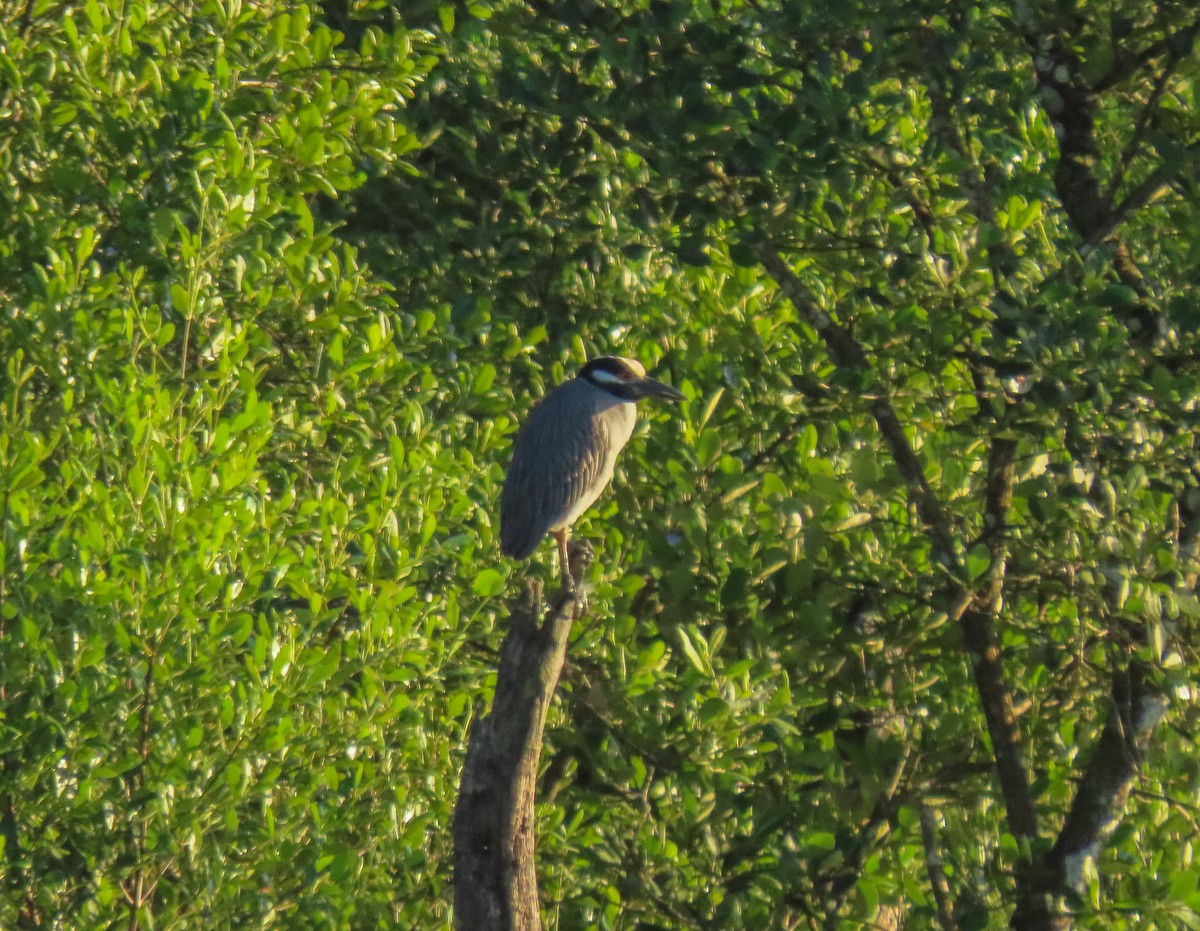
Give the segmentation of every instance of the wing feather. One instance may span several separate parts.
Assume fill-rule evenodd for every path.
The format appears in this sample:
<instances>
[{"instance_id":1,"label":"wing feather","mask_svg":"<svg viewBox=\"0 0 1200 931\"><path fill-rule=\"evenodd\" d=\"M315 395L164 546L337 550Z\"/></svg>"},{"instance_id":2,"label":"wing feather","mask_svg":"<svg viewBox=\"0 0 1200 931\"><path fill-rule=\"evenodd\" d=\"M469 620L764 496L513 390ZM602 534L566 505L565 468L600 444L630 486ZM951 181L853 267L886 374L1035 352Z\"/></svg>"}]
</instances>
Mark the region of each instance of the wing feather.
<instances>
[{"instance_id":1,"label":"wing feather","mask_svg":"<svg viewBox=\"0 0 1200 931\"><path fill-rule=\"evenodd\" d=\"M531 411L515 442L512 461L506 477L501 497L501 545L504 553L517 558L529 557L549 530L578 515L602 491L609 457L607 427L583 387L569 382L554 391Z\"/></svg>"}]
</instances>

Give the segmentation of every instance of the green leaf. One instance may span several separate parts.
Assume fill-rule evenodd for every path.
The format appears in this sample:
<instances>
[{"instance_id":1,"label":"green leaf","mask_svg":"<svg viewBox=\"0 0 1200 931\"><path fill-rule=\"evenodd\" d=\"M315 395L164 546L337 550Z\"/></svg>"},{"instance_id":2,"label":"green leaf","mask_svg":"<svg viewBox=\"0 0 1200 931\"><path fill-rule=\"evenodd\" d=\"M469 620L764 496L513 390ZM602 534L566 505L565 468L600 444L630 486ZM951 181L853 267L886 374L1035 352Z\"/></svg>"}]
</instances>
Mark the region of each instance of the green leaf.
<instances>
[{"instance_id":1,"label":"green leaf","mask_svg":"<svg viewBox=\"0 0 1200 931\"><path fill-rule=\"evenodd\" d=\"M483 597L495 597L503 591L505 580L504 576L496 569L486 568L476 574L473 583L473 591L476 596Z\"/></svg>"},{"instance_id":2,"label":"green leaf","mask_svg":"<svg viewBox=\"0 0 1200 931\"><path fill-rule=\"evenodd\" d=\"M479 366L476 371L472 387L472 393L482 395L488 393L492 386L495 380L496 370L493 365L485 363Z\"/></svg>"},{"instance_id":3,"label":"green leaf","mask_svg":"<svg viewBox=\"0 0 1200 931\"><path fill-rule=\"evenodd\" d=\"M968 552L966 563L968 579L975 581L982 577L990 568L992 561L992 556L988 547L983 544L977 544Z\"/></svg>"},{"instance_id":4,"label":"green leaf","mask_svg":"<svg viewBox=\"0 0 1200 931\"><path fill-rule=\"evenodd\" d=\"M697 650L687 632L681 628L677 630L677 636L683 650L689 661L696 670L703 674L708 674L707 666Z\"/></svg>"},{"instance_id":5,"label":"green leaf","mask_svg":"<svg viewBox=\"0 0 1200 931\"><path fill-rule=\"evenodd\" d=\"M1199 874L1193 870L1183 870L1172 874L1170 881L1169 898L1176 901L1188 901L1196 894Z\"/></svg>"},{"instance_id":6,"label":"green leaf","mask_svg":"<svg viewBox=\"0 0 1200 931\"><path fill-rule=\"evenodd\" d=\"M705 701L701 707L699 712L700 720L706 724L711 724L718 719L728 714L729 710L727 705L722 699L716 698L712 698Z\"/></svg>"},{"instance_id":7,"label":"green leaf","mask_svg":"<svg viewBox=\"0 0 1200 931\"><path fill-rule=\"evenodd\" d=\"M175 310L181 314L186 315L192 313L191 299L186 289L181 285L177 283L171 283L169 290L171 302Z\"/></svg>"}]
</instances>

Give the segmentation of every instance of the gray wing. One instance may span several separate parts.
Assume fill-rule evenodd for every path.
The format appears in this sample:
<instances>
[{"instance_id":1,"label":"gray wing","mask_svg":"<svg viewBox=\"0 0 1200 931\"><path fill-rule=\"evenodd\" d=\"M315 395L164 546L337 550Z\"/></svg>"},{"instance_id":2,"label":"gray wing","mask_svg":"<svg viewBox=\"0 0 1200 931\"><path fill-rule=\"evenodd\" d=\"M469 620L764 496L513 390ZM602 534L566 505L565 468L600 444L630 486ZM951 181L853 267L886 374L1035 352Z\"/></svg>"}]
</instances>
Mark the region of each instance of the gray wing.
<instances>
[{"instance_id":1,"label":"gray wing","mask_svg":"<svg viewBox=\"0 0 1200 931\"><path fill-rule=\"evenodd\" d=\"M602 417L597 416L594 406L577 397L572 383L566 383L554 391L533 409L517 437L501 497L501 547L504 554L520 559L530 556L547 532L566 517L582 498L597 493L607 459L608 433Z\"/></svg>"}]
</instances>

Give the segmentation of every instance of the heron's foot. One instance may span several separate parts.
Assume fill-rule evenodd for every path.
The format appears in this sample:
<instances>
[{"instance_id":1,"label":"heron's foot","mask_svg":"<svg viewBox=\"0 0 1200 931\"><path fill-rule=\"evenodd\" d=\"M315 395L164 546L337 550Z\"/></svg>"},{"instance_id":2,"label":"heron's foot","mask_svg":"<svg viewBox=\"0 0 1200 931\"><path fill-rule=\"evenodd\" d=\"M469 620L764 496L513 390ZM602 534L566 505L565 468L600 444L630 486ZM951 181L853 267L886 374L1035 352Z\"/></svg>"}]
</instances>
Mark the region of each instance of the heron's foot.
<instances>
[{"instance_id":1,"label":"heron's foot","mask_svg":"<svg viewBox=\"0 0 1200 931\"><path fill-rule=\"evenodd\" d=\"M595 548L591 541L586 539L572 539L569 544L570 563L573 573L581 577L594 558Z\"/></svg>"},{"instance_id":2,"label":"heron's foot","mask_svg":"<svg viewBox=\"0 0 1200 931\"><path fill-rule=\"evenodd\" d=\"M569 544L568 572L564 573L564 578L569 577L571 590L581 589L583 578L594 557L594 545L587 539L572 539Z\"/></svg>"}]
</instances>

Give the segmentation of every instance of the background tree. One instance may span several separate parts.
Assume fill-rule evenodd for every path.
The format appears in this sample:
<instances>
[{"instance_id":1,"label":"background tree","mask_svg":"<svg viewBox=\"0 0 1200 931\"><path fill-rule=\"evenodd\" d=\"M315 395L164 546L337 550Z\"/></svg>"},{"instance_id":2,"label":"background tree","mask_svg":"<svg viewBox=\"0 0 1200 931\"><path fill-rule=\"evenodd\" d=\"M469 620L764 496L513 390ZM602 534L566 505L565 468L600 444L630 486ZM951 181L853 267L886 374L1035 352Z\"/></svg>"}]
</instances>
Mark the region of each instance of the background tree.
<instances>
[{"instance_id":1,"label":"background tree","mask_svg":"<svg viewBox=\"0 0 1200 931\"><path fill-rule=\"evenodd\" d=\"M759 2L333 3L315 10L264 0L61 4L31 0L0 11L0 296L0 710L0 926L444 927L449 921L449 816L467 725L489 697L498 641L518 579L497 554L492 514L514 418L588 355L617 348L660 370L691 399L630 446L612 491L579 530L597 541L588 599L549 724L540 811L543 910L557 927L867 927L902 913L909 927L1197 926L1200 909L1193 845L1197 832L1195 522L1197 17L1186 3L790 4Z\"/></svg>"},{"instance_id":2,"label":"background tree","mask_svg":"<svg viewBox=\"0 0 1200 931\"><path fill-rule=\"evenodd\" d=\"M566 4L498 5L458 37L417 111L434 140L417 162L427 172L376 203L438 199L459 222L429 223L436 211L392 212L387 227L399 244L426 234L441 261L430 281L456 306L479 307L479 292L499 295L482 320L543 323L557 342L576 330L645 345L669 337L671 366L691 378L698 399L678 438L652 450L676 509L667 540L640 522L627 492L601 558L650 568L613 607L606 631L582 631L568 701L571 723L546 782L557 801L606 791L628 799L627 810L577 803L591 833L546 857L560 863L572 853L610 884L585 902L575 883L554 900L566 925L644 920L686 925L830 925L888 901L916 903L911 920L979 928L1016 908L1015 925L1195 921L1190 853L1171 865L1162 856L1192 833L1195 779L1184 709L1142 756L1167 701L1191 695L1193 395L1191 236L1162 237L1163 224L1193 223L1195 17L1178 6L1099 8L887 5L815 10L759 4Z\"/></svg>"},{"instance_id":3,"label":"background tree","mask_svg":"<svg viewBox=\"0 0 1200 931\"><path fill-rule=\"evenodd\" d=\"M0 427L0 837L3 846L0 924L7 928L361 927L425 922L431 914L427 845L432 777L453 743L415 724L445 715L445 699L429 677L429 645L411 632L429 616L410 577L432 541L441 448L423 411L433 380L397 348L396 329L416 330L312 207L361 184L366 165L396 167L415 144L395 115L430 62L429 37L397 26L367 29L353 47L295 3L31 3L6 4L0 17L3 202Z\"/></svg>"}]
</instances>

